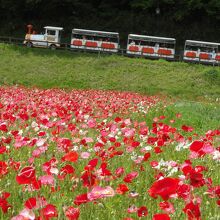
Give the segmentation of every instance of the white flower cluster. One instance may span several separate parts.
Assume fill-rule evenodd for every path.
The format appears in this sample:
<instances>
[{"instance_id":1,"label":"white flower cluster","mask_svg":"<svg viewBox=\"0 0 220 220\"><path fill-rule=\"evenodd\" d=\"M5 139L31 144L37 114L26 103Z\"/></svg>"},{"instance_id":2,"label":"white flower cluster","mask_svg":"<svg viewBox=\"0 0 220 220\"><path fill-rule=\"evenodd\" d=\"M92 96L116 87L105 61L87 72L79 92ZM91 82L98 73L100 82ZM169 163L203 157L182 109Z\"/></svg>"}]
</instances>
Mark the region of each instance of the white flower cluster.
<instances>
[{"instance_id":1,"label":"white flower cluster","mask_svg":"<svg viewBox=\"0 0 220 220\"><path fill-rule=\"evenodd\" d=\"M178 167L176 162L174 161L165 161L162 159L161 159L158 164L155 168L163 171L168 175L166 176L171 176L177 172L178 172Z\"/></svg>"},{"instance_id":2,"label":"white flower cluster","mask_svg":"<svg viewBox=\"0 0 220 220\"><path fill-rule=\"evenodd\" d=\"M216 152L215 150L212 154L213 158L213 160L215 160L219 162L220 162L220 152L216 150Z\"/></svg>"},{"instance_id":3,"label":"white flower cluster","mask_svg":"<svg viewBox=\"0 0 220 220\"><path fill-rule=\"evenodd\" d=\"M139 112L141 112L145 114L147 114L149 108L150 107L143 104L145 103L141 102L137 104L137 105Z\"/></svg>"},{"instance_id":4,"label":"white flower cluster","mask_svg":"<svg viewBox=\"0 0 220 220\"><path fill-rule=\"evenodd\" d=\"M188 149L191 144L191 142L190 144L187 140L186 142L181 142L177 145L175 149L177 150L175 151L180 151L186 149Z\"/></svg>"}]
</instances>

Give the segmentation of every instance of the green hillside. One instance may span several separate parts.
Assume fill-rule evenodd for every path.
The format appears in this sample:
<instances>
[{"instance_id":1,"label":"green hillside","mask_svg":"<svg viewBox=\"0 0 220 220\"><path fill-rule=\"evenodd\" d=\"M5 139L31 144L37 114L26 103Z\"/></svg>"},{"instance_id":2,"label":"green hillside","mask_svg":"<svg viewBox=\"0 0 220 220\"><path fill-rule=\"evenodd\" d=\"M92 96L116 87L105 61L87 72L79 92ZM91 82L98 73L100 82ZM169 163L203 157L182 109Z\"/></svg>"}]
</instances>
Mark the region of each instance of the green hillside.
<instances>
[{"instance_id":1,"label":"green hillside","mask_svg":"<svg viewBox=\"0 0 220 220\"><path fill-rule=\"evenodd\" d=\"M177 98L192 100L210 100L214 101L220 97L220 67L216 67L194 64L190 64L181 62L168 62L164 60L149 60L141 58L129 58L116 55L91 54L80 52L58 51L52 51L44 49L30 49L2 44L0 46L0 84L5 84L9 85L16 84L28 86L35 86L45 88L57 87L61 88L94 89L102 89L128 91L133 91L148 94L161 94Z\"/></svg>"}]
</instances>

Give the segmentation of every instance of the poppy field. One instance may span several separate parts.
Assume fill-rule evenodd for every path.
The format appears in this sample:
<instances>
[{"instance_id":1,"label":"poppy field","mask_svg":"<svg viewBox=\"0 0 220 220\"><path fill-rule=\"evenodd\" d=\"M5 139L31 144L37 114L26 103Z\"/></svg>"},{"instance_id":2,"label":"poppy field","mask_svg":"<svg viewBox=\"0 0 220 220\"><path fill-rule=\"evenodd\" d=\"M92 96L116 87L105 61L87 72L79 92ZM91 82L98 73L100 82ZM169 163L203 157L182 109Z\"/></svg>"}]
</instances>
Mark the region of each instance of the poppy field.
<instances>
[{"instance_id":1,"label":"poppy field","mask_svg":"<svg viewBox=\"0 0 220 220\"><path fill-rule=\"evenodd\" d=\"M148 113L153 109L157 112L158 105L165 109L169 104L161 98L156 96L145 96L136 93L92 90L75 90L67 91L59 89L43 89L8 86L0 88L0 218L16 220L43 220L58 219L77 220L98 219L133 220L137 219L168 220L183 219L194 220L211 219L215 220L220 219L220 127L197 133L197 128L183 122L181 112L177 112L173 115L161 115L159 111L157 116L150 118Z\"/></svg>"}]
</instances>

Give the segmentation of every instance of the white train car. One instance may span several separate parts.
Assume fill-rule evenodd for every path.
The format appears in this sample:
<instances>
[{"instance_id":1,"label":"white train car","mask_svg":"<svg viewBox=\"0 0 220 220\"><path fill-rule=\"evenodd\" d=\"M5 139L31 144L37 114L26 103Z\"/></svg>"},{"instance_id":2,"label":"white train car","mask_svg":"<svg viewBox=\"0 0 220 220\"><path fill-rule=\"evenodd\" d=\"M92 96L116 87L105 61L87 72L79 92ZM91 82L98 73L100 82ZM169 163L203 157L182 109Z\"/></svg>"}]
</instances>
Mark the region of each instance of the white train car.
<instances>
[{"instance_id":1,"label":"white train car","mask_svg":"<svg viewBox=\"0 0 220 220\"><path fill-rule=\"evenodd\" d=\"M151 36L139 35L133 34L129 34L128 36L127 47L127 51L126 49L127 54L132 55L144 56L154 58L159 58L174 59L175 57L175 49L176 39L172 38L168 38Z\"/></svg>"},{"instance_id":2,"label":"white train car","mask_svg":"<svg viewBox=\"0 0 220 220\"><path fill-rule=\"evenodd\" d=\"M207 42L190 40L186 40L185 43L183 59L185 61L191 62L208 63L214 63L212 64L218 63L216 64L220 63L220 53L219 49L220 45L219 43Z\"/></svg>"},{"instance_id":3,"label":"white train car","mask_svg":"<svg viewBox=\"0 0 220 220\"><path fill-rule=\"evenodd\" d=\"M92 30L78 29L73 29L72 32L71 42L71 46L69 46L73 49L83 49L95 51L101 51L117 53L119 49L119 33L113 32L96 31Z\"/></svg>"}]
</instances>

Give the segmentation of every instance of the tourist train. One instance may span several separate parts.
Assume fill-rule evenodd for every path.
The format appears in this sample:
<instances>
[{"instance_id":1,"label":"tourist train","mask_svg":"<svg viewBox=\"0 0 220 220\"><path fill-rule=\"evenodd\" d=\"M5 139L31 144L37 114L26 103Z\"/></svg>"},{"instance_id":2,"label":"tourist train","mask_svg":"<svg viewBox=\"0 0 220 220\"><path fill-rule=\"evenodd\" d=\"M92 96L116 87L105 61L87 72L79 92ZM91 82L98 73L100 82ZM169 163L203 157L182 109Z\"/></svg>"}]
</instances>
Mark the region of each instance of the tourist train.
<instances>
[{"instance_id":1,"label":"tourist train","mask_svg":"<svg viewBox=\"0 0 220 220\"><path fill-rule=\"evenodd\" d=\"M115 32L97 31L93 30L77 29L76 28L72 30L71 39L69 48L73 50L85 50L97 52L116 53L120 51L125 51L125 54L129 56L139 56L149 58L157 59L161 58L169 60L175 60L176 54L175 48L176 44L176 39L172 38L132 34L128 34L127 46L124 50L120 48L120 42L119 33ZM186 40L183 53L182 60L188 62L206 63L213 64L220 64L220 43L216 43L200 41L190 40ZM44 27L46 33L42 34L37 34L33 29L33 25L27 25L28 31L25 37L24 44L28 47L41 47L54 49L58 48L62 48L61 37L62 27L58 27L48 26Z\"/></svg>"}]
</instances>

